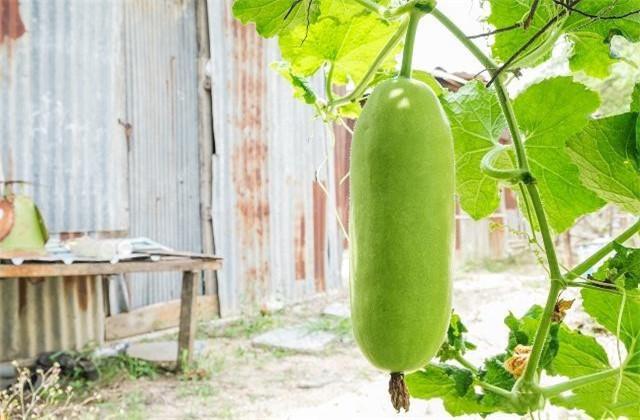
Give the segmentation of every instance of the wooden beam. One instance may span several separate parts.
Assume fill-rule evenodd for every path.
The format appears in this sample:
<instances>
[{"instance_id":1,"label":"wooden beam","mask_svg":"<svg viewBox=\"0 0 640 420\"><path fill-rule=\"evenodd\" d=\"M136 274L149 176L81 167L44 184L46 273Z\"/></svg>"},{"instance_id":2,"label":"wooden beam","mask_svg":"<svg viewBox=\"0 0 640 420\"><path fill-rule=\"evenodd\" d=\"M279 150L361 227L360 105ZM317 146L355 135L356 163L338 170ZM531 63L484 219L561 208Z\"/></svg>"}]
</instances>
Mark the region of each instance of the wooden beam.
<instances>
[{"instance_id":1,"label":"wooden beam","mask_svg":"<svg viewBox=\"0 0 640 420\"><path fill-rule=\"evenodd\" d=\"M172 328L179 326L180 312L180 300L176 299L171 301L149 305L126 313L121 313L107 317L105 321L105 340L108 341L120 340L126 338L151 332ZM198 296L196 300L196 316L198 320L209 320L218 318L217 297L208 295L206 296Z\"/></svg>"},{"instance_id":2,"label":"wooden beam","mask_svg":"<svg viewBox=\"0 0 640 420\"><path fill-rule=\"evenodd\" d=\"M196 331L197 319L195 308L196 308L195 302L200 282L200 272L185 271L183 275L181 300L180 319L178 345L177 370L182 371L189 366L192 360L193 352L193 344Z\"/></svg>"},{"instance_id":3,"label":"wooden beam","mask_svg":"<svg viewBox=\"0 0 640 420\"><path fill-rule=\"evenodd\" d=\"M29 263L20 265L0 264L0 280L5 278L75 276L98 275L108 275L139 272L161 272L217 270L221 268L221 258L203 259L176 258L172 259L165 258L158 261L129 261L112 264L107 262L103 263L75 263L67 265L60 263Z\"/></svg>"}]
</instances>

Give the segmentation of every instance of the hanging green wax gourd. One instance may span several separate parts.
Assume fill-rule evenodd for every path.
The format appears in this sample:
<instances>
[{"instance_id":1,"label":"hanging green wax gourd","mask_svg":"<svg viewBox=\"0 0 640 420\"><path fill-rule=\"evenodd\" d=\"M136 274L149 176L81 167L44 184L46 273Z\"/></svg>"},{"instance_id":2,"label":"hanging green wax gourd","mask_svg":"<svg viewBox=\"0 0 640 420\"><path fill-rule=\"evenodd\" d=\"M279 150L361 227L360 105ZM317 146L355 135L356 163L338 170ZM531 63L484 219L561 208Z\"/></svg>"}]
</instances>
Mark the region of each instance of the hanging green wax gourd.
<instances>
[{"instance_id":1,"label":"hanging green wax gourd","mask_svg":"<svg viewBox=\"0 0 640 420\"><path fill-rule=\"evenodd\" d=\"M451 312L452 282L451 270L454 226L454 162L452 134L445 114L435 94L426 84L410 78L413 41L417 24L422 13L414 11L411 16L400 76L379 84L370 96L356 124L352 146L350 175L351 189L350 223L351 263L351 309L355 339L364 355L377 367L391 373L390 390L392 402L397 410L409 408L409 399L402 373L422 368L434 357L444 340Z\"/></svg>"}]
</instances>

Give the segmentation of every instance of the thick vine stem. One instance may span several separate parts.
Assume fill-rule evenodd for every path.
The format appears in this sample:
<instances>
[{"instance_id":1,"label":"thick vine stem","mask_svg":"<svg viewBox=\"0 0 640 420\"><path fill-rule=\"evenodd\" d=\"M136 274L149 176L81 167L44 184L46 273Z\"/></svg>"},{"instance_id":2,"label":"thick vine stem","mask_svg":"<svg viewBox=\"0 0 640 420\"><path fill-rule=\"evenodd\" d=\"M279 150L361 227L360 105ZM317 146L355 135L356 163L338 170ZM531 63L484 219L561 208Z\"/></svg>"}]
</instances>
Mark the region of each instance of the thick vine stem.
<instances>
[{"instance_id":1,"label":"thick vine stem","mask_svg":"<svg viewBox=\"0 0 640 420\"><path fill-rule=\"evenodd\" d=\"M506 169L498 168L496 165L497 160L501 154L509 150L509 148L498 144L487 152L483 157L480 165L482 172L491 177L496 179L503 180L513 183L517 183L522 182L526 184L533 182L533 178L529 172L520 168L512 169Z\"/></svg>"},{"instance_id":2,"label":"thick vine stem","mask_svg":"<svg viewBox=\"0 0 640 420\"><path fill-rule=\"evenodd\" d=\"M620 368L613 368L591 374L573 378L567 381L545 387L541 387L538 389L545 398L553 397L561 394L564 392L605 380L609 378L620 374Z\"/></svg>"},{"instance_id":3,"label":"thick vine stem","mask_svg":"<svg viewBox=\"0 0 640 420\"><path fill-rule=\"evenodd\" d=\"M586 259L586 260L579 264L567 273L566 272L565 279L567 281L571 281L581 276L611 252L613 251L615 243L623 243L632 237L637 233L640 232L640 218L635 223L615 238Z\"/></svg>"},{"instance_id":4,"label":"thick vine stem","mask_svg":"<svg viewBox=\"0 0 640 420\"><path fill-rule=\"evenodd\" d=\"M557 299L561 291L565 286L550 230L537 187L535 183L526 184L526 190L529 195L542 237L550 273L551 283L547 301L535 336L533 348L521 382L526 388L537 382L536 374L551 324L551 319ZM529 168L523 141L519 129L514 111L500 75L497 75L494 85L502 111L507 122L514 146L518 167L528 172ZM462 30L436 8L430 13L445 27L482 63L492 76L496 76L497 69L496 64L477 47L472 40L468 39Z\"/></svg>"},{"instance_id":5,"label":"thick vine stem","mask_svg":"<svg viewBox=\"0 0 640 420\"><path fill-rule=\"evenodd\" d=\"M392 372L390 375L389 385L389 389L388 389L393 407L394 407L398 413L402 408L406 413L409 409L410 405L410 397L408 389L404 380L404 373L400 372Z\"/></svg>"},{"instance_id":6,"label":"thick vine stem","mask_svg":"<svg viewBox=\"0 0 640 420\"><path fill-rule=\"evenodd\" d=\"M456 353L454 357L454 359L464 367L469 370L475 375L479 373L477 368L471 363L463 357L460 353Z\"/></svg>"}]
</instances>

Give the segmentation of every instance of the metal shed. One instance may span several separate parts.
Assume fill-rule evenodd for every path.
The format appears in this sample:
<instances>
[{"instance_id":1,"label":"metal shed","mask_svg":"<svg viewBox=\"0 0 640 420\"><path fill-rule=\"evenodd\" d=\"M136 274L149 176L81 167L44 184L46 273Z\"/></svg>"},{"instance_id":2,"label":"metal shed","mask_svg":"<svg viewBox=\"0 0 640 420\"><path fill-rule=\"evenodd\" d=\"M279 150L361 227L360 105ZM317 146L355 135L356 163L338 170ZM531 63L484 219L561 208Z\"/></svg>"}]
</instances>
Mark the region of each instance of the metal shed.
<instances>
[{"instance_id":1,"label":"metal shed","mask_svg":"<svg viewBox=\"0 0 640 420\"><path fill-rule=\"evenodd\" d=\"M208 279L201 287L203 293L218 298L222 315L251 311L275 303L290 303L340 286L339 270L342 246L334 216L336 207L334 161L322 123L293 99L290 89L267 65L278 58L276 44L258 39L253 29L234 23L230 12L231 0L0 0L0 154L4 178L33 182L31 191L53 233L63 238L87 233L103 237L146 236L179 250L209 251L215 236L216 253L225 257L225 267L219 276L219 292L214 279ZM180 295L179 278L166 275L120 279L80 278L73 281L40 281L11 280L0 283L0 361L32 356L42 351L80 347L88 343L103 341L113 316L143 315L153 317ZM211 81L204 76L210 54ZM207 299L214 306L218 299Z\"/></svg>"}]
</instances>

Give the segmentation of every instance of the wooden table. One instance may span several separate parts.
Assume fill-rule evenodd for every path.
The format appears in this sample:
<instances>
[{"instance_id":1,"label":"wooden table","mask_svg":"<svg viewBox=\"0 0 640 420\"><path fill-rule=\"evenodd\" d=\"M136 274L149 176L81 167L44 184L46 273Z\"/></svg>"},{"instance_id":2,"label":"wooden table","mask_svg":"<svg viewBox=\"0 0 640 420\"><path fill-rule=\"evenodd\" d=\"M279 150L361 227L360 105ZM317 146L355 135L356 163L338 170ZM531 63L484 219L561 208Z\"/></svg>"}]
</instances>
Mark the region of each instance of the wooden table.
<instances>
[{"instance_id":1,"label":"wooden table","mask_svg":"<svg viewBox=\"0 0 640 420\"><path fill-rule=\"evenodd\" d=\"M20 265L6 264L0 264L0 281L9 278L31 278L102 275L112 275L130 273L159 272L183 272L182 285L179 327L177 369L182 370L192 361L193 344L197 322L196 307L197 285L199 281L201 271L214 271L220 269L222 264L220 258L211 256L212 257L160 257L158 261L148 260L132 260L115 263L103 262L75 262L71 264L65 264L61 262L46 263L32 262Z\"/></svg>"}]
</instances>

